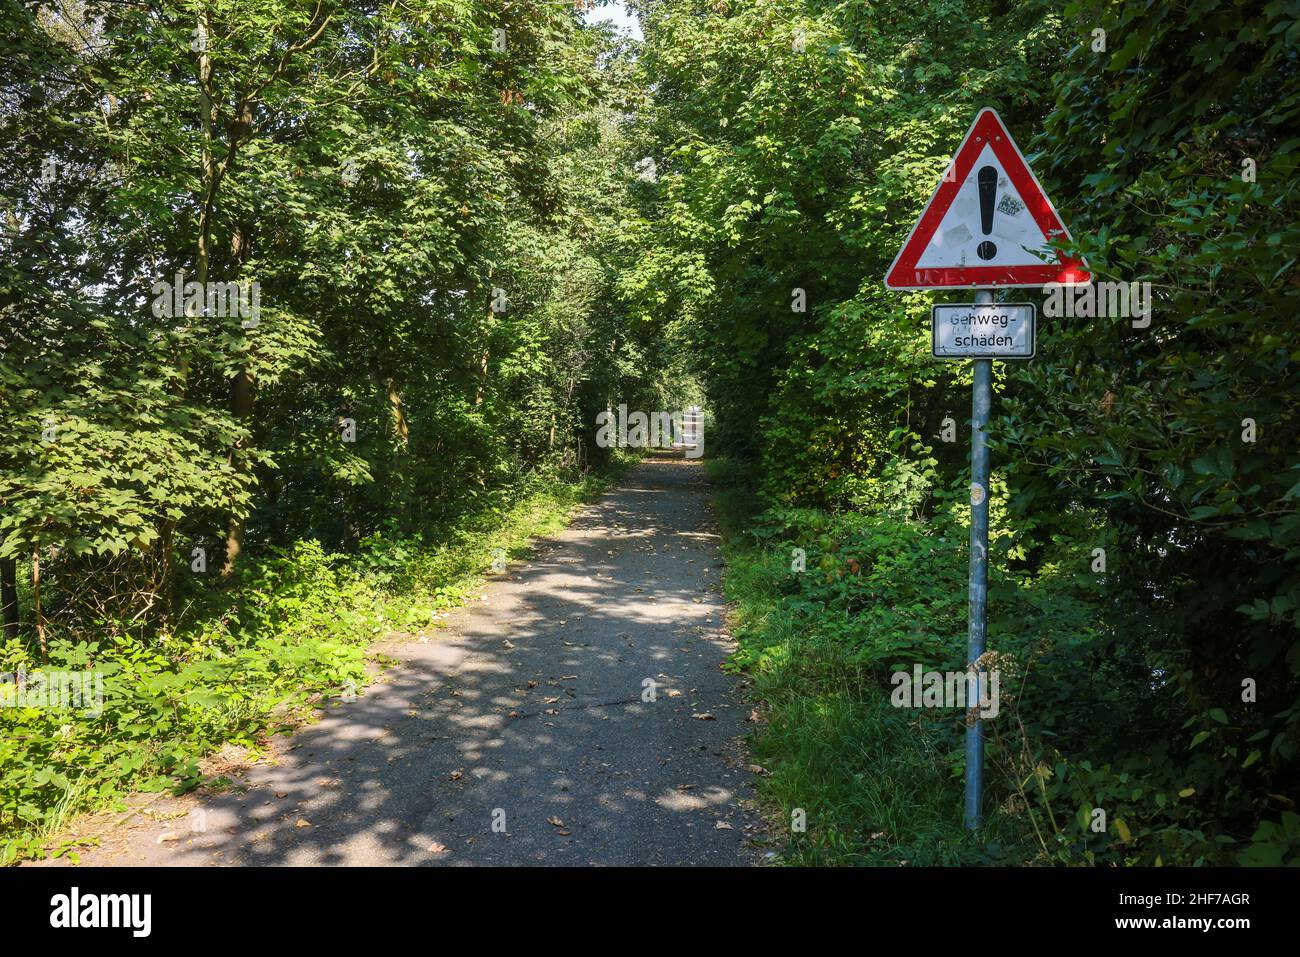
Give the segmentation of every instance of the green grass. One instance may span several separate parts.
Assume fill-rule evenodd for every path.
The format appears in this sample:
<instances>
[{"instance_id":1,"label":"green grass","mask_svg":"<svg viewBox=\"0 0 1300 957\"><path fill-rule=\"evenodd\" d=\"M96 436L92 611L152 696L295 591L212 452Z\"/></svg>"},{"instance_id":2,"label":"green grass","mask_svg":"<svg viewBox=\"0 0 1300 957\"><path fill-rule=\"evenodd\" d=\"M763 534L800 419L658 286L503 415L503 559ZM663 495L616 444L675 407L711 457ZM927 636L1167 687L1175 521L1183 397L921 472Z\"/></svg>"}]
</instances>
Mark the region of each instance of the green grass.
<instances>
[{"instance_id":1,"label":"green grass","mask_svg":"<svg viewBox=\"0 0 1300 957\"><path fill-rule=\"evenodd\" d=\"M731 631L740 644L733 664L750 674L752 692L764 717L751 743L754 759L768 771L759 785L774 832L782 842L779 861L792 865L903 865L992 863L999 851L1000 824L996 821L977 841L964 832L961 817L962 781L955 758L952 716L937 718L893 707L876 671L863 664L859 648L845 638L840 609L792 602L782 586L789 573L789 553L762 545L747 532L757 515L757 501L745 476L724 459L709 462L727 567L724 589L734 608ZM798 808L805 812L806 830L798 833L792 826Z\"/></svg>"},{"instance_id":2,"label":"green grass","mask_svg":"<svg viewBox=\"0 0 1300 957\"><path fill-rule=\"evenodd\" d=\"M1023 864L1084 866L1283 864L1300 854L1300 817L1288 809L1275 821L1235 823L1222 814L1222 789L1255 787L1248 774L1225 782L1212 750L1143 732L1162 718L1156 708L1168 700L1133 656L1142 654L1142 630L1117 631L1103 613L1112 610L1120 622L1143 622L1106 606L1076 555L1086 553L1074 537L1062 534L1045 545L1033 571L1012 554L1010 534L998 533L990 576L990 667L1001 676L999 714L985 722L985 820L977 836L963 828L964 716L958 709L894 707L890 677L899 670L962 671L966 636L966 517L960 510L938 509L925 516L884 508L831 512L759 502L751 478L726 461L711 464L726 561L725 593L734 606L732 633L739 643L731 665L747 673L763 719L752 739L754 759L768 771L759 784L786 864ZM1199 731L1204 742L1230 726L1222 710ZM796 547L805 551L804 569L792 567ZM806 832L791 828L799 810L806 816Z\"/></svg>"},{"instance_id":3,"label":"green grass","mask_svg":"<svg viewBox=\"0 0 1300 957\"><path fill-rule=\"evenodd\" d=\"M105 675L103 712L15 706L13 683L0 687L0 763L0 863L75 852L75 847L54 843L75 815L118 806L133 791L188 790L203 782L198 761L229 743L260 752L270 735L309 722L329 699L358 689L366 683L367 648L382 636L437 627L439 611L458 604L480 586L499 551L514 559L527 554L529 539L562 530L577 507L607 487L631 460L621 458L607 473L578 480L538 479L451 527L403 537L372 536L355 554L329 554L311 539L248 558L233 585L210 582L190 588L186 613L173 632L142 634L120 626L55 637L50 644L50 668L81 670L91 668ZM0 645L0 673L41 668L31 636Z\"/></svg>"}]
</instances>

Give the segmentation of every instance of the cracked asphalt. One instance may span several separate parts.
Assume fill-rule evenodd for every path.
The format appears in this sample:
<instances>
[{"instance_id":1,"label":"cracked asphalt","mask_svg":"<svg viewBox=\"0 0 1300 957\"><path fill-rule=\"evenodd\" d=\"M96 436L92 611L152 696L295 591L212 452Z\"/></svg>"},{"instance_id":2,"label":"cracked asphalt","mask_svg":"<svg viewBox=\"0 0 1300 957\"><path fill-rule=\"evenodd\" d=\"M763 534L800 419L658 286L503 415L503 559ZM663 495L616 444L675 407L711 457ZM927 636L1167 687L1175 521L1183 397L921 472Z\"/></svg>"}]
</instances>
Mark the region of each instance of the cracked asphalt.
<instances>
[{"instance_id":1,"label":"cracked asphalt","mask_svg":"<svg viewBox=\"0 0 1300 957\"><path fill-rule=\"evenodd\" d=\"M751 777L742 745L745 712L734 677L720 669L731 648L720 589L721 563L702 465L663 452L644 460L598 502L584 508L562 534L538 542L535 554L487 581L479 599L449 614L446 629L386 642L381 651L397 663L355 700L335 704L321 721L276 741L269 758L232 774L236 788L160 799L114 820L97 846L80 852L84 865L433 865L748 865L757 859L746 838L758 825L745 806Z\"/></svg>"}]
</instances>

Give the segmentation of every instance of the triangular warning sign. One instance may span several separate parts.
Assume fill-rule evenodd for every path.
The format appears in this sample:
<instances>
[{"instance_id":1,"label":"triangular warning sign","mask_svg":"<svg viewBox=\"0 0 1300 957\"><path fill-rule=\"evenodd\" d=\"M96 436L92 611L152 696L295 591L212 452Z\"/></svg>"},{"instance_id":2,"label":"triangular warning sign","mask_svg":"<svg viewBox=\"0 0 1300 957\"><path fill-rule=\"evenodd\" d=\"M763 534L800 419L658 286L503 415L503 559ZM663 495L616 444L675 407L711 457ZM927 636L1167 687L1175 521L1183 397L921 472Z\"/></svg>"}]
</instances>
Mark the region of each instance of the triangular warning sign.
<instances>
[{"instance_id":1,"label":"triangular warning sign","mask_svg":"<svg viewBox=\"0 0 1300 957\"><path fill-rule=\"evenodd\" d=\"M1087 284L1092 278L1083 261L1069 259L1050 249L1048 242L1069 237L1069 233L995 110L981 109L921 216L886 275L886 286L893 289L1041 286L1047 283Z\"/></svg>"}]
</instances>

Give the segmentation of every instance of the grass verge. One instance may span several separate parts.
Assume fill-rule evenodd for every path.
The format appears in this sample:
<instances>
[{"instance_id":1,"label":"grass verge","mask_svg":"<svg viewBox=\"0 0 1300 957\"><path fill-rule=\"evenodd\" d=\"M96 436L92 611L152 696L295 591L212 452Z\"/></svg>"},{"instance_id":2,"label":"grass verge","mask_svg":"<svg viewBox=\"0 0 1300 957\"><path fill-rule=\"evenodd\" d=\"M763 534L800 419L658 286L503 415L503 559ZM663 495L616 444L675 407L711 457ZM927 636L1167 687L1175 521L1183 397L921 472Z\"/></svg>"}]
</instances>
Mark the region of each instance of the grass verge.
<instances>
[{"instance_id":1,"label":"grass verge","mask_svg":"<svg viewBox=\"0 0 1300 957\"><path fill-rule=\"evenodd\" d=\"M326 700L355 692L366 683L367 647L386 635L437 627L443 610L461 603L497 559L525 555L531 539L565 527L577 507L608 487L628 464L626 458L604 474L576 480L541 478L499 496L454 526L401 537L372 536L353 554L329 554L315 540L304 540L247 560L234 583L191 585L186 613L171 633L144 634L120 624L50 641L48 664L41 664L30 638L0 644L0 725L0 864L64 854L75 860L76 847L51 843L75 815L119 806L130 792L187 791L203 781L200 759L229 744L259 754L271 736L312 720ZM50 691L57 675L98 676L103 693L50 707Z\"/></svg>"},{"instance_id":2,"label":"grass verge","mask_svg":"<svg viewBox=\"0 0 1300 957\"><path fill-rule=\"evenodd\" d=\"M863 654L863 627L856 623L853 602L845 602L837 570L809 564L798 586L792 584L791 549L767 536L751 483L728 460L711 460L709 464L726 563L725 592L733 607L732 633L739 643L734 665L748 673L762 719L751 743L754 759L767 770L759 785L774 832L786 838L779 862L791 865L946 865L994 862L1000 852L997 821L984 841L974 841L961 827L962 778L958 750L961 719L948 712L938 718L893 706L880 669ZM874 557L859 549L852 560L864 566ZM902 641L896 651L884 651L904 659L912 650Z\"/></svg>"}]
</instances>

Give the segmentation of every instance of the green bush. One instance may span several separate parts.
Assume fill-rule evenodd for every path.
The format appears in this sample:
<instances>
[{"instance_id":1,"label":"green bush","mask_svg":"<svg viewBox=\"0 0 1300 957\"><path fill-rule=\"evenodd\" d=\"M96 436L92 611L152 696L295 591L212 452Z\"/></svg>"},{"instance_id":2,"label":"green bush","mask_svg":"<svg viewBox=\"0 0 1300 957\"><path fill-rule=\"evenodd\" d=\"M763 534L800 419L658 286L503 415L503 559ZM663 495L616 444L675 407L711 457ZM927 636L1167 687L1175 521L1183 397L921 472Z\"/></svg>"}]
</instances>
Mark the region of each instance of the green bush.
<instances>
[{"instance_id":1,"label":"green bush","mask_svg":"<svg viewBox=\"0 0 1300 957\"><path fill-rule=\"evenodd\" d=\"M498 550L520 555L531 536L556 531L576 504L604 484L601 478L565 481L541 478L498 496L496 506L451 528L405 537L374 536L355 554L329 554L313 539L245 562L233 582L190 586L188 612L173 633L149 634L118 625L110 637L93 637L92 629L50 641L48 663L42 664L31 640L10 640L0 650L0 673L25 672L33 683L44 670L90 671L103 677L102 711L16 706L14 678L0 684L0 863L76 850L51 844L73 813L113 805L131 791L186 790L200 784L199 759L228 743L259 751L269 735L310 719L323 699L359 689L365 684L365 647L384 633L431 626L433 610L453 606L476 584Z\"/></svg>"}]
</instances>

